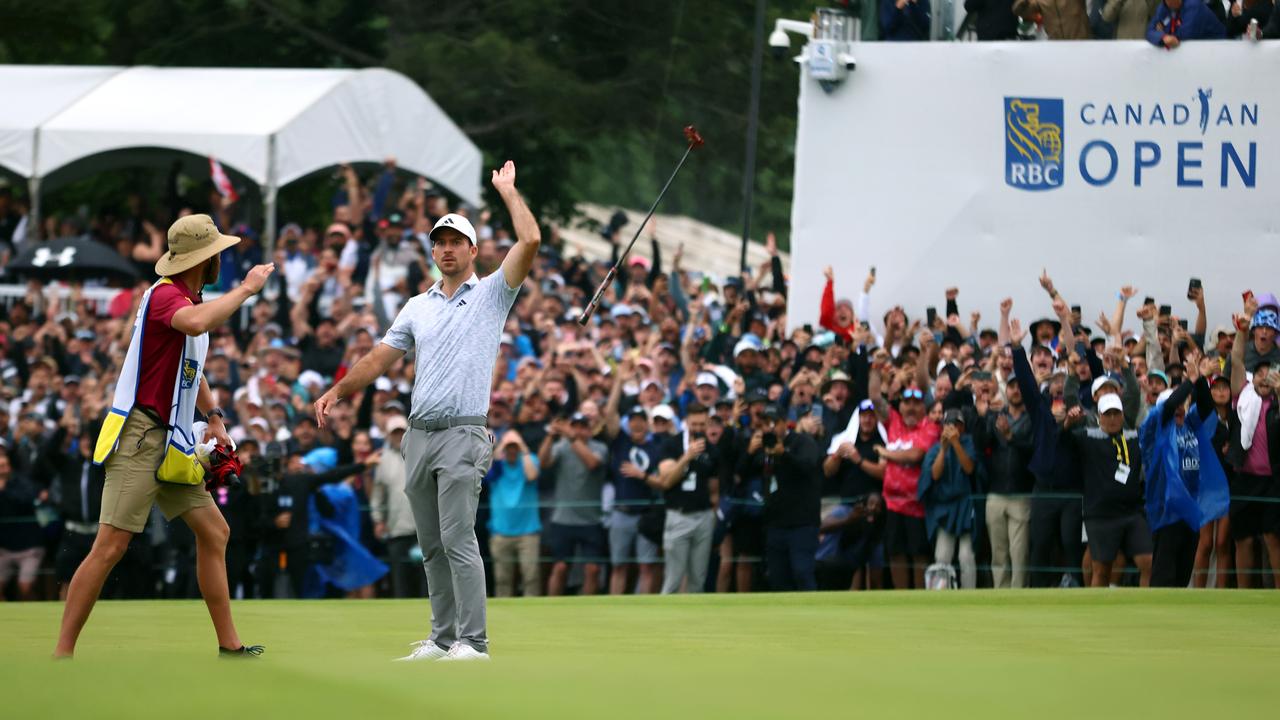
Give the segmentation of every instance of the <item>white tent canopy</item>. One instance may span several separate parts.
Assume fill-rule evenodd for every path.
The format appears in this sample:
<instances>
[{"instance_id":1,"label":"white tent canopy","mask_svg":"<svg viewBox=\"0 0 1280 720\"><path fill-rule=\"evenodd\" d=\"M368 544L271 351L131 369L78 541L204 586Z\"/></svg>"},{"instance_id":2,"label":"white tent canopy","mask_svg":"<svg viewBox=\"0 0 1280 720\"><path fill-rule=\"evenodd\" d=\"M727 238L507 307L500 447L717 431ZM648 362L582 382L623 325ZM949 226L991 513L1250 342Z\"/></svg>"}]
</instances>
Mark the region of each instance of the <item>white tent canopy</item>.
<instances>
[{"instance_id":1,"label":"white tent canopy","mask_svg":"<svg viewBox=\"0 0 1280 720\"><path fill-rule=\"evenodd\" d=\"M481 152L417 84L397 73L383 69L348 70L64 67L60 66L0 66L0 164L32 180L33 189L38 195L39 179L72 163L105 152L134 148L167 148L215 158L261 185L267 208L267 236L274 235L274 202L277 188L312 172L344 162L379 162L393 155L401 168L430 178L473 205L480 202Z\"/></svg>"}]
</instances>

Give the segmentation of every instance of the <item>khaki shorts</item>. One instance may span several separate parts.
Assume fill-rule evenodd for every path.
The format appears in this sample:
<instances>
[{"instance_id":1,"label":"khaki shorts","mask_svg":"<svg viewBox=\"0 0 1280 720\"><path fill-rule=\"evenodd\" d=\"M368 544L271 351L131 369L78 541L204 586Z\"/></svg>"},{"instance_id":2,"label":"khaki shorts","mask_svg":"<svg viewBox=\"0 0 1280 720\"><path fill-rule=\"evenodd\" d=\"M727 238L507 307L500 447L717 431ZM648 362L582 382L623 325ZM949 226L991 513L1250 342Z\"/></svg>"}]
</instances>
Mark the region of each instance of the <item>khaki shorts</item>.
<instances>
[{"instance_id":1,"label":"khaki shorts","mask_svg":"<svg viewBox=\"0 0 1280 720\"><path fill-rule=\"evenodd\" d=\"M202 485L195 486L161 483L154 477L163 459L166 428L135 407L123 426L116 450L105 463L105 477L100 522L133 533L142 533L153 503L158 504L166 519L172 520L191 510L215 504L212 498Z\"/></svg>"},{"instance_id":2,"label":"khaki shorts","mask_svg":"<svg viewBox=\"0 0 1280 720\"><path fill-rule=\"evenodd\" d=\"M44 555L44 547L37 547L19 551L11 551L0 548L0 591L2 591L16 572L17 577L20 584L29 584L34 582Z\"/></svg>"}]
</instances>

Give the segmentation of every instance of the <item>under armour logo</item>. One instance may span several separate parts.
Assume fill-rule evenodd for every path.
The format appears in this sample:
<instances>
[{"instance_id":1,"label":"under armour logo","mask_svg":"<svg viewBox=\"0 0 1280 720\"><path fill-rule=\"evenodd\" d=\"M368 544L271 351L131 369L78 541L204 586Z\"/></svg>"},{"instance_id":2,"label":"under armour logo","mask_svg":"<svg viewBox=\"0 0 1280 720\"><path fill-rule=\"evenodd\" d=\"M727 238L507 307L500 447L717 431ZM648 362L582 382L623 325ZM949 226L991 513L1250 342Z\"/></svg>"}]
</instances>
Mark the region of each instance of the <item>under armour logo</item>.
<instances>
[{"instance_id":1,"label":"under armour logo","mask_svg":"<svg viewBox=\"0 0 1280 720\"><path fill-rule=\"evenodd\" d=\"M465 305L466 305L465 299L463 299L459 301L459 303L455 306L457 307L461 307Z\"/></svg>"},{"instance_id":2,"label":"under armour logo","mask_svg":"<svg viewBox=\"0 0 1280 720\"><path fill-rule=\"evenodd\" d=\"M72 263L76 253L77 248L73 247L67 247L57 253L52 252L46 247L42 247L37 249L31 263L38 267L42 267L56 261L56 265L60 267L65 267Z\"/></svg>"}]
</instances>

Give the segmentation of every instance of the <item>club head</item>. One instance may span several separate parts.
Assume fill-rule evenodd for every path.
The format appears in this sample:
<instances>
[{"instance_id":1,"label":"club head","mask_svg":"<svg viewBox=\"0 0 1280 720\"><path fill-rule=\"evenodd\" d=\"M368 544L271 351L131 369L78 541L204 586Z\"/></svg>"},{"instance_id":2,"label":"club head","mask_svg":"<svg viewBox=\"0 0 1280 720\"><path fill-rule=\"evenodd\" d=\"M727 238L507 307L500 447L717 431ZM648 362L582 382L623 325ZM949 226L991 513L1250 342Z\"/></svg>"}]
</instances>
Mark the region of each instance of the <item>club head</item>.
<instances>
[{"instance_id":1,"label":"club head","mask_svg":"<svg viewBox=\"0 0 1280 720\"><path fill-rule=\"evenodd\" d=\"M684 128L684 134L692 149L702 146L704 144L704 140L697 130L692 124Z\"/></svg>"}]
</instances>

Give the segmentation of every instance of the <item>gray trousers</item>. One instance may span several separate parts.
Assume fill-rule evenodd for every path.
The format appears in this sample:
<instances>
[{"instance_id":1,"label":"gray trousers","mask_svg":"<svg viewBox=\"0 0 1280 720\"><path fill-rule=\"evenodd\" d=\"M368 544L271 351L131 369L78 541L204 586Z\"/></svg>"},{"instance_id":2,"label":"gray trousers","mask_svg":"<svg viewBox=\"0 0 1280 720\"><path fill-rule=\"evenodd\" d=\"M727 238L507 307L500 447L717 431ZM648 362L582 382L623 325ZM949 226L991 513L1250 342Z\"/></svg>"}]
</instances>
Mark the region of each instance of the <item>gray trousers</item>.
<instances>
[{"instance_id":1,"label":"gray trousers","mask_svg":"<svg viewBox=\"0 0 1280 720\"><path fill-rule=\"evenodd\" d=\"M669 594L679 592L682 581L687 577L686 593L703 593L705 586L715 526L715 515L713 510L709 510L687 514L667 509L663 538L663 545L665 556L665 570L662 593Z\"/></svg>"},{"instance_id":2,"label":"gray trousers","mask_svg":"<svg viewBox=\"0 0 1280 720\"><path fill-rule=\"evenodd\" d=\"M406 494L414 516L419 544L423 553L432 617L429 639L445 649L460 641L481 652L488 652L486 628L486 590L484 569L474 528L482 481L491 463L493 447L489 430L480 426L460 426L432 432L409 428L403 444L406 464Z\"/></svg>"}]
</instances>

